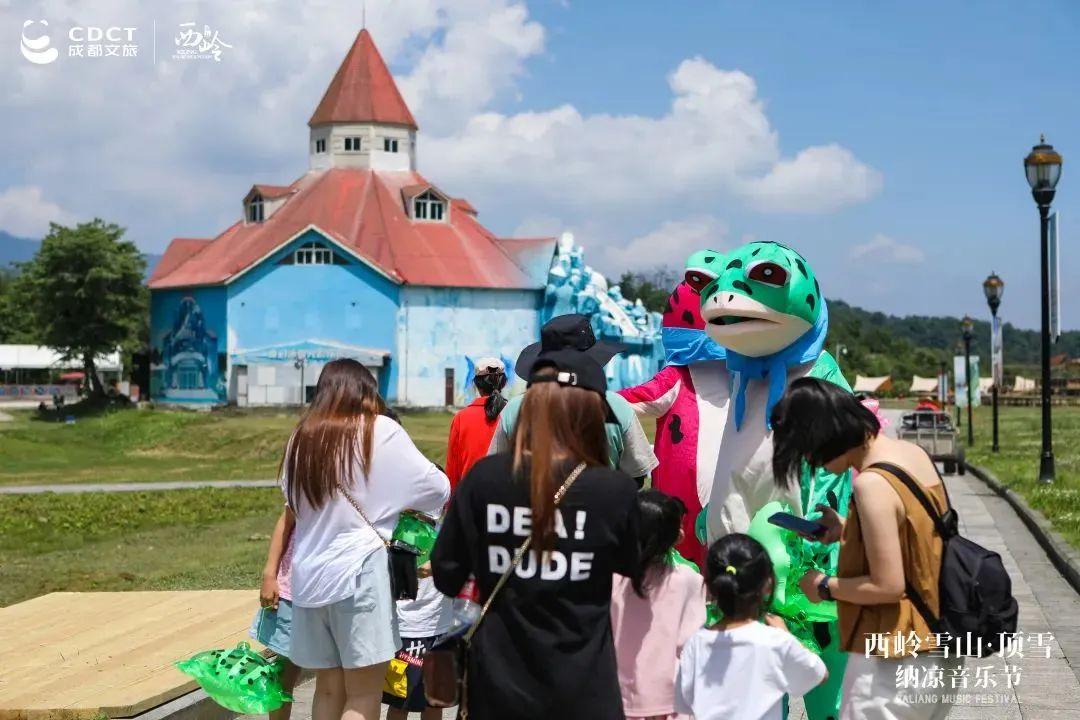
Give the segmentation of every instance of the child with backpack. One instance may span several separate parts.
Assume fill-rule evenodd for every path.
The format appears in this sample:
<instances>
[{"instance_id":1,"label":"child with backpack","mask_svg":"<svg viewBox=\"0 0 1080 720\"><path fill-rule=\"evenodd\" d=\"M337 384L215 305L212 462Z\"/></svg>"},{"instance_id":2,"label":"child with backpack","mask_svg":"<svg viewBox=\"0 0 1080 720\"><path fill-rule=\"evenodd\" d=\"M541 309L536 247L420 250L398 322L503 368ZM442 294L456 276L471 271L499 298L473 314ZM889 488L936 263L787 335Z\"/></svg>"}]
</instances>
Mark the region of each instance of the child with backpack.
<instances>
[{"instance_id":1,"label":"child with backpack","mask_svg":"<svg viewBox=\"0 0 1080 720\"><path fill-rule=\"evenodd\" d=\"M709 548L706 558L706 580L710 597L722 611L722 618L716 625L698 630L685 645L680 660L675 689L675 707L678 712L694 715L695 720L780 720L784 715L784 696L801 697L827 678L827 670L821 659L803 646L788 632L781 618L764 614L775 583L772 561L764 547L748 535L736 533L721 538Z\"/></svg>"},{"instance_id":2,"label":"child with backpack","mask_svg":"<svg viewBox=\"0 0 1080 720\"><path fill-rule=\"evenodd\" d=\"M687 565L673 561L674 546L683 540L682 520L687 510L682 501L657 490L646 490L638 493L640 559L634 580L618 575L613 578L611 618L623 705L628 720L674 717L674 684L678 658L686 641L705 624L705 589L702 577Z\"/></svg>"}]
</instances>

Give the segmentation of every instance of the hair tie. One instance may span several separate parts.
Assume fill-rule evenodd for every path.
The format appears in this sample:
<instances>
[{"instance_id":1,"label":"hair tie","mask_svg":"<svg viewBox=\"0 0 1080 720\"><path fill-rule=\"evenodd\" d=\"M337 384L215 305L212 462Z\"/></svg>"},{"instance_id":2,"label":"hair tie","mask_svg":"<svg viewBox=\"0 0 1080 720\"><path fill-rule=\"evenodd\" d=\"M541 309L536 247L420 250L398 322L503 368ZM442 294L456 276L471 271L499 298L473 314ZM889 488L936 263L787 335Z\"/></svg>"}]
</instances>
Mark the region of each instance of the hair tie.
<instances>
[{"instance_id":1,"label":"hair tie","mask_svg":"<svg viewBox=\"0 0 1080 720\"><path fill-rule=\"evenodd\" d=\"M732 575L737 575L737 570L734 566L730 565L727 565L725 569L726 572Z\"/></svg>"}]
</instances>

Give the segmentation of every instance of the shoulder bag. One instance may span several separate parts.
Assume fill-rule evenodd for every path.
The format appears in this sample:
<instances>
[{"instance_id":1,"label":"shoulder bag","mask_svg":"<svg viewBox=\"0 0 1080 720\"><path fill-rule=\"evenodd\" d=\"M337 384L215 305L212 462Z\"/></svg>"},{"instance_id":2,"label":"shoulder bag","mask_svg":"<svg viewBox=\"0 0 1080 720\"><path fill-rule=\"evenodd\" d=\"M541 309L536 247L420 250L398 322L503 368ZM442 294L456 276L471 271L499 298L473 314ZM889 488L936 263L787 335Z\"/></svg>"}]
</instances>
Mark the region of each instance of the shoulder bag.
<instances>
[{"instance_id":1,"label":"shoulder bag","mask_svg":"<svg viewBox=\"0 0 1080 720\"><path fill-rule=\"evenodd\" d=\"M346 489L343 483L338 481L338 489L344 497L370 527L386 548L391 591L394 600L416 599L418 589L418 578L416 561L419 554L415 548L400 542L386 540L368 519L359 504Z\"/></svg>"},{"instance_id":2,"label":"shoulder bag","mask_svg":"<svg viewBox=\"0 0 1080 720\"><path fill-rule=\"evenodd\" d=\"M468 684L467 677L468 655L471 641L497 595L520 564L531 543L531 534L517 549L510 567L502 574L483 606L477 621L462 634L452 634L436 643L425 655L422 669L424 689L427 702L431 707L444 708L460 705L458 720L468 720L467 694ZM580 463L570 474L554 496L554 503L557 508L565 494L586 468L586 463Z\"/></svg>"}]
</instances>

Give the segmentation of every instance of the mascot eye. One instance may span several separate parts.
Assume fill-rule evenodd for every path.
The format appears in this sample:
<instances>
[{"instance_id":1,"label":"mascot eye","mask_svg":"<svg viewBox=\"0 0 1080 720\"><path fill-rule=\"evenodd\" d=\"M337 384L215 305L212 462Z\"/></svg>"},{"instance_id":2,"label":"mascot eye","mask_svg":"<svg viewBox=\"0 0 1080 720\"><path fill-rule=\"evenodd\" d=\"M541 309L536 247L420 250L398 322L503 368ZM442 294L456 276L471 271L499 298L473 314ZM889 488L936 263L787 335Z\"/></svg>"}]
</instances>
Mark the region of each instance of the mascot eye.
<instances>
[{"instance_id":1,"label":"mascot eye","mask_svg":"<svg viewBox=\"0 0 1080 720\"><path fill-rule=\"evenodd\" d=\"M778 264L770 262L763 262L755 265L750 268L748 274L749 279L768 285L778 287L782 287L787 283L788 277L788 272Z\"/></svg>"},{"instance_id":2,"label":"mascot eye","mask_svg":"<svg viewBox=\"0 0 1080 720\"><path fill-rule=\"evenodd\" d=\"M695 270L691 270L686 272L684 279L687 285L695 292L700 294L703 289L713 281L715 277L706 274Z\"/></svg>"}]
</instances>

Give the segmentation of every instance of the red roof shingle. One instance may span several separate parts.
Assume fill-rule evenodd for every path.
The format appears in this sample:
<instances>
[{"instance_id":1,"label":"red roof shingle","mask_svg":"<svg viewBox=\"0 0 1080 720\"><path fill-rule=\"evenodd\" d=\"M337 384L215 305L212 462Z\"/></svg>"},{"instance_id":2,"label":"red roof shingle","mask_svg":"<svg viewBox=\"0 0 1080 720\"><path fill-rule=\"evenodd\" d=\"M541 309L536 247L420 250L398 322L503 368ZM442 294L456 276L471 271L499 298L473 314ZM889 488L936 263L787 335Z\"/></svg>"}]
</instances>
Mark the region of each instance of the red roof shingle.
<instances>
[{"instance_id":1,"label":"red roof shingle","mask_svg":"<svg viewBox=\"0 0 1080 720\"><path fill-rule=\"evenodd\" d=\"M402 200L403 188L418 185L432 185L418 173L335 168L306 174L290 186L290 196L274 214L261 223L236 223L195 253L178 262L171 246L151 278L150 287L155 289L227 283L312 226L396 282L423 286L518 289L537 289L542 286L532 269L524 267L508 248L514 243L501 241L479 223L474 215L452 209L443 222L415 221L409 218ZM555 238L530 241L534 253L536 241L547 248L548 264L554 252Z\"/></svg>"},{"instance_id":2,"label":"red roof shingle","mask_svg":"<svg viewBox=\"0 0 1080 720\"><path fill-rule=\"evenodd\" d=\"M369 32L362 29L331 82L308 124L312 126L338 122L374 122L400 125L416 130L418 126L399 91Z\"/></svg>"}]
</instances>

